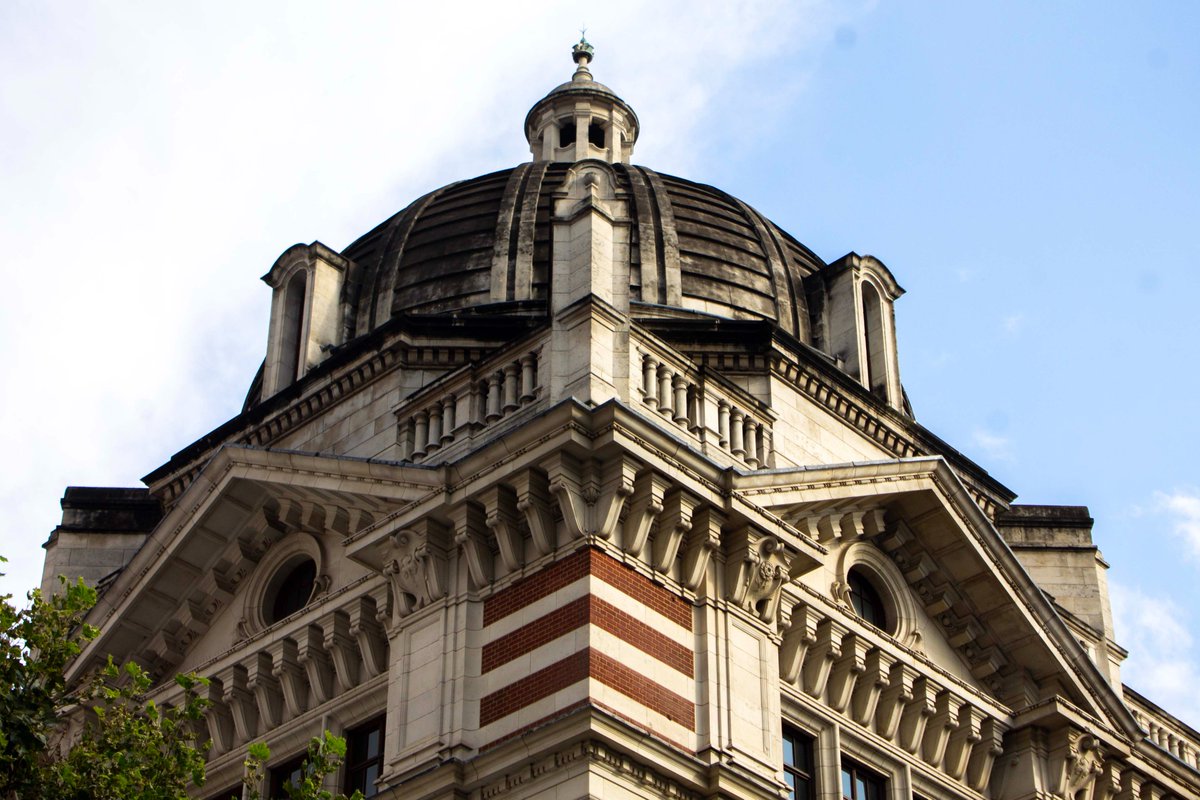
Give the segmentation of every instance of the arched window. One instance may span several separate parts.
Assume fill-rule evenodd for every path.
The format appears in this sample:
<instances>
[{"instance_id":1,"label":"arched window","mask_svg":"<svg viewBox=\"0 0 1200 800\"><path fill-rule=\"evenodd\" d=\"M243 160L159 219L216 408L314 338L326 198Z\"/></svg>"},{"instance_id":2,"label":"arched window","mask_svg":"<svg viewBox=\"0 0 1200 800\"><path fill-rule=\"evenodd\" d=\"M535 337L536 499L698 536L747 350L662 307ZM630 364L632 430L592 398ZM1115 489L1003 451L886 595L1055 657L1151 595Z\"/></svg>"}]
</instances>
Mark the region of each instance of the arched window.
<instances>
[{"instance_id":1,"label":"arched window","mask_svg":"<svg viewBox=\"0 0 1200 800\"><path fill-rule=\"evenodd\" d=\"M886 347L884 338L883 308L877 291L873 285L865 281L862 284L862 295L864 330L866 353L864 368L864 382L872 393L885 400L887 399L887 386Z\"/></svg>"},{"instance_id":2,"label":"arched window","mask_svg":"<svg viewBox=\"0 0 1200 800\"><path fill-rule=\"evenodd\" d=\"M852 568L849 572L847 578L851 602L856 615L864 621L875 627L885 631L889 630L886 609L882 597L878 591L863 571L857 568Z\"/></svg>"},{"instance_id":3,"label":"arched window","mask_svg":"<svg viewBox=\"0 0 1200 800\"><path fill-rule=\"evenodd\" d=\"M303 329L306 285L306 273L301 269L293 275L286 286L283 305L283 316L281 328L280 355L280 376L279 387L290 385L300 376L301 368L300 360L302 350L301 346Z\"/></svg>"},{"instance_id":4,"label":"arched window","mask_svg":"<svg viewBox=\"0 0 1200 800\"><path fill-rule=\"evenodd\" d=\"M589 125L588 130L588 136L589 144L593 146L601 149L605 147L605 129L603 125L593 120Z\"/></svg>"},{"instance_id":5,"label":"arched window","mask_svg":"<svg viewBox=\"0 0 1200 800\"><path fill-rule=\"evenodd\" d=\"M560 123L559 128L559 147L565 147L574 145L576 141L576 125L574 119L568 118Z\"/></svg>"}]
</instances>

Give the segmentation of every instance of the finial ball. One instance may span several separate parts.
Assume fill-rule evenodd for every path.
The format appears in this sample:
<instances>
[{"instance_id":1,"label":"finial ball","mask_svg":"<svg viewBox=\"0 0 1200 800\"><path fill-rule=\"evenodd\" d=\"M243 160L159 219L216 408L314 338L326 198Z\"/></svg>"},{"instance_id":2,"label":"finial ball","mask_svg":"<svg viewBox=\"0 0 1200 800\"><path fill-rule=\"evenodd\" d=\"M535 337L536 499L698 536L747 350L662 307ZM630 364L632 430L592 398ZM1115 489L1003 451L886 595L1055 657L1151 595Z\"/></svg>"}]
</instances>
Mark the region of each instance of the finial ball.
<instances>
[{"instance_id":1,"label":"finial ball","mask_svg":"<svg viewBox=\"0 0 1200 800\"><path fill-rule=\"evenodd\" d=\"M585 37L581 35L580 41L572 49L572 55L573 59L577 64L582 62L585 65L593 59L595 50L592 45L588 43Z\"/></svg>"}]
</instances>

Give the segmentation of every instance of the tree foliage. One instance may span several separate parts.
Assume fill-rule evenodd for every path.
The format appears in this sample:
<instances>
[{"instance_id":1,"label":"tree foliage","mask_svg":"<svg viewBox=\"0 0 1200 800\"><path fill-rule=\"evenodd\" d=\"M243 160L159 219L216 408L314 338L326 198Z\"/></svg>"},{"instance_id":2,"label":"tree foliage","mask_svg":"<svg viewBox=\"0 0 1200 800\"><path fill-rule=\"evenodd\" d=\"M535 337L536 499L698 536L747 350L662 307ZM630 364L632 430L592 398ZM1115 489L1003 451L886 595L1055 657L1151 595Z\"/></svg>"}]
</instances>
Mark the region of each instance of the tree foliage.
<instances>
[{"instance_id":1,"label":"tree foliage","mask_svg":"<svg viewBox=\"0 0 1200 800\"><path fill-rule=\"evenodd\" d=\"M198 695L197 688L208 682L194 675L179 675L174 679L184 692L181 704L165 708L144 697L151 686L150 676L133 662L118 668L110 657L105 667L92 680L83 698L91 715L82 734L61 760L49 768L49 784L55 786L58 797L82 800L176 800L187 797L188 786L202 786L205 780L205 763L209 742L201 739L200 731L207 702Z\"/></svg>"},{"instance_id":2,"label":"tree foliage","mask_svg":"<svg viewBox=\"0 0 1200 800\"><path fill-rule=\"evenodd\" d=\"M0 595L0 797L38 798L43 795L45 772L52 762L48 742L58 723L58 710L72 702L64 676L65 667L80 651L82 643L95 637L98 630L82 622L84 614L95 604L96 592L81 581L74 583L62 579L62 590L45 599L37 589L28 594L29 606L20 610L11 603L11 595Z\"/></svg>"},{"instance_id":3,"label":"tree foliage","mask_svg":"<svg viewBox=\"0 0 1200 800\"><path fill-rule=\"evenodd\" d=\"M11 595L0 595L0 800L188 800L188 787L204 785L206 754L210 744L202 735L206 702L199 691L208 681L196 675L176 675L183 701L166 708L147 698L153 680L134 662L118 667L112 659L82 687L74 691L66 683L65 670L86 643L97 636L98 630L83 620L96 601L96 591L80 580L72 584L61 577L61 590L45 598L39 590L30 591L26 608L14 607ZM346 755L346 741L327 732L311 741L298 784L285 786L289 800L362 800L358 791L350 798L323 788L327 777L335 773ZM270 752L265 743L251 744L245 764L245 798L260 800ZM82 730L57 742L67 716L83 715Z\"/></svg>"},{"instance_id":4,"label":"tree foliage","mask_svg":"<svg viewBox=\"0 0 1200 800\"><path fill-rule=\"evenodd\" d=\"M309 744L306 758L300 770L299 783L285 783L284 788L289 800L363 800L362 793L356 790L348 799L344 794L331 792L323 787L327 776L336 772L346 755L346 740L325 730L323 738L313 738ZM265 765L270 757L270 749L264 742L250 745L245 763L246 774L247 800L263 800L259 788L264 782L266 772Z\"/></svg>"}]
</instances>

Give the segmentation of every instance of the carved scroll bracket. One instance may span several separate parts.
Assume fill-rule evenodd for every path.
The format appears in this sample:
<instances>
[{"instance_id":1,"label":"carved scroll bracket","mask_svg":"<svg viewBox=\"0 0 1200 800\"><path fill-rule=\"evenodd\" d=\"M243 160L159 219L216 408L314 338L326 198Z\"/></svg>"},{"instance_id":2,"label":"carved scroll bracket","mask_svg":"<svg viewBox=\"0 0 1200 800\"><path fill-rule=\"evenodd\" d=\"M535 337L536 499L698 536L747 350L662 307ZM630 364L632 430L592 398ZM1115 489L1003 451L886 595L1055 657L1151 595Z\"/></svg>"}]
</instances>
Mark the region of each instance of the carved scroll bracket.
<instances>
[{"instance_id":1,"label":"carved scroll bracket","mask_svg":"<svg viewBox=\"0 0 1200 800\"><path fill-rule=\"evenodd\" d=\"M385 540L383 573L388 579L392 590L394 619L400 619L445 596L447 591L447 534L440 524L433 520L425 519L409 528L394 533Z\"/></svg>"},{"instance_id":2,"label":"carved scroll bracket","mask_svg":"<svg viewBox=\"0 0 1200 800\"><path fill-rule=\"evenodd\" d=\"M747 523L726 534L728 598L731 602L767 622L775 622L782 588L789 576L790 565L795 555L780 538L762 532Z\"/></svg>"}]
</instances>

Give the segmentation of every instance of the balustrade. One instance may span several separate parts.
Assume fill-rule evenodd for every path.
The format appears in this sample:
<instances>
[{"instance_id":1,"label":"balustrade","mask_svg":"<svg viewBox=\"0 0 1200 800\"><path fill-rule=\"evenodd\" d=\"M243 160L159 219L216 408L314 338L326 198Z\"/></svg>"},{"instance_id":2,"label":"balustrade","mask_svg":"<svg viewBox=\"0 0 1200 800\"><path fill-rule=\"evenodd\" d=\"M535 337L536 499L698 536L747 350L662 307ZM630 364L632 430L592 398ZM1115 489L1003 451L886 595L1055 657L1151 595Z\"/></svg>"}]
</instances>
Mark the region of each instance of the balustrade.
<instances>
[{"instance_id":1,"label":"balustrade","mask_svg":"<svg viewBox=\"0 0 1200 800\"><path fill-rule=\"evenodd\" d=\"M418 401L414 410L410 404L398 411L398 435L403 459L419 460L510 415L533 402L540 394L539 371L540 347L502 365L493 365L481 370L471 370L437 396Z\"/></svg>"},{"instance_id":2,"label":"balustrade","mask_svg":"<svg viewBox=\"0 0 1200 800\"><path fill-rule=\"evenodd\" d=\"M754 401L740 403L720 390L702 384L685 369L675 367L664 357L642 350L640 354L642 379L639 395L644 405L703 442L708 441L710 434L715 433L717 446L751 469L770 467L773 461L771 424L760 412L749 410ZM706 409L710 404L716 407L716 430L710 430L705 423Z\"/></svg>"}]
</instances>

